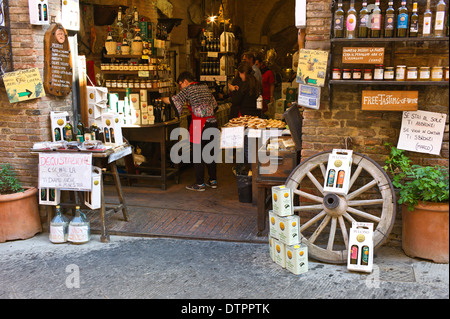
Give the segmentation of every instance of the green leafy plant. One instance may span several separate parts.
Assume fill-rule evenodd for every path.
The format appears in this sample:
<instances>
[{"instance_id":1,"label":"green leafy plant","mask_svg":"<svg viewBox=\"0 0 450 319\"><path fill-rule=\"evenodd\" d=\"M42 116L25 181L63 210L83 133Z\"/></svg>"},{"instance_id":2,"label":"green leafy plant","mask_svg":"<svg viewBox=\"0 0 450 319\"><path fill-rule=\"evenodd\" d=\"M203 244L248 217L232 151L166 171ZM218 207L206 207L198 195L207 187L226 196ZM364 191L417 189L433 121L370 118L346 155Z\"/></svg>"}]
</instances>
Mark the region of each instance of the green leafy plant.
<instances>
[{"instance_id":1,"label":"green leafy plant","mask_svg":"<svg viewBox=\"0 0 450 319\"><path fill-rule=\"evenodd\" d=\"M398 203L408 205L408 209L412 211L419 201L438 202L449 202L449 171L447 167L441 166L430 166L412 165L412 162L406 154L404 150L400 150L388 143L384 144L391 149L390 156L386 157L384 169L392 175L392 182L395 187L399 189L399 198Z\"/></svg>"},{"instance_id":2,"label":"green leafy plant","mask_svg":"<svg viewBox=\"0 0 450 319\"><path fill-rule=\"evenodd\" d=\"M15 173L13 170L12 166L9 164L0 164L0 195L12 194L14 193L23 192L24 190L21 184L17 178Z\"/></svg>"}]
</instances>

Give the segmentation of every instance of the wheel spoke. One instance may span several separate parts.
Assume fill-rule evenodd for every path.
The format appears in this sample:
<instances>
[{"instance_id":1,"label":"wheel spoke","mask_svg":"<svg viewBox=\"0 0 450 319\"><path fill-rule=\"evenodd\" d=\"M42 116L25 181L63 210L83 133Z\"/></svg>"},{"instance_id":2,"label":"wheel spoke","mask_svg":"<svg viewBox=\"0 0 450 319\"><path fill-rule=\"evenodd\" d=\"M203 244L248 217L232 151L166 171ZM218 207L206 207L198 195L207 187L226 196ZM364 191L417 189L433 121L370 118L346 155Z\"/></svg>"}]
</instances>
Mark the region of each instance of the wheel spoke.
<instances>
[{"instance_id":1,"label":"wheel spoke","mask_svg":"<svg viewBox=\"0 0 450 319\"><path fill-rule=\"evenodd\" d=\"M384 203L384 199L380 198L381 199L365 200L361 200L349 201L347 202L348 206L366 206L383 204Z\"/></svg>"},{"instance_id":2,"label":"wheel spoke","mask_svg":"<svg viewBox=\"0 0 450 319\"><path fill-rule=\"evenodd\" d=\"M338 217L338 218L341 230L345 244L346 249L348 249L348 232L347 232L344 220L345 219L341 216Z\"/></svg>"},{"instance_id":3,"label":"wheel spoke","mask_svg":"<svg viewBox=\"0 0 450 319\"><path fill-rule=\"evenodd\" d=\"M313 244L317 238L326 226L330 220L331 218L328 214L319 226L314 232L312 236L311 236L309 240L311 244Z\"/></svg>"},{"instance_id":4,"label":"wheel spoke","mask_svg":"<svg viewBox=\"0 0 450 319\"><path fill-rule=\"evenodd\" d=\"M350 215L346 212L342 215L346 218L346 219L350 221L350 223L354 224L353 223L357 221Z\"/></svg>"},{"instance_id":5,"label":"wheel spoke","mask_svg":"<svg viewBox=\"0 0 450 319\"><path fill-rule=\"evenodd\" d=\"M321 204L317 204L319 205L300 206L294 206L294 212L306 211L313 210L318 210L323 209L323 205Z\"/></svg>"},{"instance_id":6,"label":"wheel spoke","mask_svg":"<svg viewBox=\"0 0 450 319\"><path fill-rule=\"evenodd\" d=\"M359 216L376 222L380 222L381 218L370 214L354 208L350 207L348 207L347 210L347 212L352 213Z\"/></svg>"},{"instance_id":7,"label":"wheel spoke","mask_svg":"<svg viewBox=\"0 0 450 319\"><path fill-rule=\"evenodd\" d=\"M309 178L320 192L321 192L322 195L324 191L323 188L323 187L312 174L311 172L307 172L307 175Z\"/></svg>"},{"instance_id":8,"label":"wheel spoke","mask_svg":"<svg viewBox=\"0 0 450 319\"><path fill-rule=\"evenodd\" d=\"M326 168L324 164L325 163L320 163L320 166L319 164L323 177L324 181L326 178Z\"/></svg>"},{"instance_id":9,"label":"wheel spoke","mask_svg":"<svg viewBox=\"0 0 450 319\"><path fill-rule=\"evenodd\" d=\"M356 197L372 187L377 184L377 182L376 180L372 180L371 182L358 189L351 193L347 196L347 200L350 200Z\"/></svg>"},{"instance_id":10,"label":"wheel spoke","mask_svg":"<svg viewBox=\"0 0 450 319\"><path fill-rule=\"evenodd\" d=\"M299 190L295 189L294 188L293 193L300 196L311 200L317 202L321 203L323 202L323 198L319 196L315 196L315 195Z\"/></svg>"},{"instance_id":11,"label":"wheel spoke","mask_svg":"<svg viewBox=\"0 0 450 319\"><path fill-rule=\"evenodd\" d=\"M358 165L357 169L355 171L352 175L351 179L349 183L349 189L348 187L349 191L356 180L359 176L363 168L362 165Z\"/></svg>"},{"instance_id":12,"label":"wheel spoke","mask_svg":"<svg viewBox=\"0 0 450 319\"><path fill-rule=\"evenodd\" d=\"M326 213L325 211L321 211L321 212L312 218L307 222L300 227L300 232L304 231L317 221L321 219Z\"/></svg>"},{"instance_id":13,"label":"wheel spoke","mask_svg":"<svg viewBox=\"0 0 450 319\"><path fill-rule=\"evenodd\" d=\"M333 249L334 240L336 231L337 218L336 217L332 217L331 224L330 234L329 237L327 249L328 250L332 251Z\"/></svg>"}]
</instances>

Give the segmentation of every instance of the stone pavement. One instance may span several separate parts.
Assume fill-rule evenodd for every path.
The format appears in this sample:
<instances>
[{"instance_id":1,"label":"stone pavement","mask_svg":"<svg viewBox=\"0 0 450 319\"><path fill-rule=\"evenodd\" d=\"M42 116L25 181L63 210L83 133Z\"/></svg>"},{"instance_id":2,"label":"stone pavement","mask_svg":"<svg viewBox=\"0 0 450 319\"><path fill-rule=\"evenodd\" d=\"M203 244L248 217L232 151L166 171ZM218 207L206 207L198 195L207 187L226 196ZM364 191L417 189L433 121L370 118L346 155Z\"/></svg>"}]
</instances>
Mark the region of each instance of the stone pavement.
<instances>
[{"instance_id":1,"label":"stone pavement","mask_svg":"<svg viewBox=\"0 0 450 319\"><path fill-rule=\"evenodd\" d=\"M108 244L100 243L98 235L92 235L91 241L84 245L60 244L56 245L49 243L47 232L26 240L0 243L0 299L35 299L46 298L95 299L147 299L154 298L183 300L183 304L172 310L182 312L180 307L195 304L195 299L249 299L262 299L270 303L271 299L449 299L449 266L407 257L399 248L381 247L374 258L374 272L367 275L347 271L346 265L333 265L310 260L308 273L296 276L270 260L268 244L257 244L213 241L183 240L163 238L144 238L112 236Z\"/></svg>"}]
</instances>

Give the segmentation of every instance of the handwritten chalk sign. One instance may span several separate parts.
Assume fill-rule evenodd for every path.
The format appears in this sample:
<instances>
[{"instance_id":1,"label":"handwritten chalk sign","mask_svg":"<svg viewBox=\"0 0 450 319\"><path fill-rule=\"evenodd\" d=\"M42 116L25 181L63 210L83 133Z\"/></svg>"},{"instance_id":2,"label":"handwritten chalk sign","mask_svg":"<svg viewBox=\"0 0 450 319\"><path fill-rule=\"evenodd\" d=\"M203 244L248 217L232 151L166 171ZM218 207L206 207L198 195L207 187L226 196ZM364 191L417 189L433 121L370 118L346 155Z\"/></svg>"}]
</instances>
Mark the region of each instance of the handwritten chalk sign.
<instances>
[{"instance_id":1,"label":"handwritten chalk sign","mask_svg":"<svg viewBox=\"0 0 450 319\"><path fill-rule=\"evenodd\" d=\"M237 127L226 127L222 128L220 145L221 149L236 148L243 148L244 146L244 131L245 127L243 126L239 126Z\"/></svg>"},{"instance_id":2,"label":"handwritten chalk sign","mask_svg":"<svg viewBox=\"0 0 450 319\"><path fill-rule=\"evenodd\" d=\"M403 113L401 130L398 143L397 148L410 151L438 155L440 154L446 121L446 114L422 111L414 111L416 112L405 111Z\"/></svg>"},{"instance_id":3,"label":"handwritten chalk sign","mask_svg":"<svg viewBox=\"0 0 450 319\"><path fill-rule=\"evenodd\" d=\"M45 93L40 73L38 68L32 68L13 72L5 73L3 77L3 80L10 103L20 102L38 98L45 96Z\"/></svg>"},{"instance_id":4,"label":"handwritten chalk sign","mask_svg":"<svg viewBox=\"0 0 450 319\"><path fill-rule=\"evenodd\" d=\"M390 111L416 111L418 108L418 91L380 91L362 90L362 110Z\"/></svg>"},{"instance_id":5,"label":"handwritten chalk sign","mask_svg":"<svg viewBox=\"0 0 450 319\"><path fill-rule=\"evenodd\" d=\"M383 47L344 47L342 55L342 63L353 64L383 64L385 48Z\"/></svg>"},{"instance_id":6,"label":"handwritten chalk sign","mask_svg":"<svg viewBox=\"0 0 450 319\"><path fill-rule=\"evenodd\" d=\"M39 153L39 188L53 188L77 191L85 190L90 191L92 186L91 180L92 164L92 153L65 153L51 152L47 153Z\"/></svg>"}]
</instances>

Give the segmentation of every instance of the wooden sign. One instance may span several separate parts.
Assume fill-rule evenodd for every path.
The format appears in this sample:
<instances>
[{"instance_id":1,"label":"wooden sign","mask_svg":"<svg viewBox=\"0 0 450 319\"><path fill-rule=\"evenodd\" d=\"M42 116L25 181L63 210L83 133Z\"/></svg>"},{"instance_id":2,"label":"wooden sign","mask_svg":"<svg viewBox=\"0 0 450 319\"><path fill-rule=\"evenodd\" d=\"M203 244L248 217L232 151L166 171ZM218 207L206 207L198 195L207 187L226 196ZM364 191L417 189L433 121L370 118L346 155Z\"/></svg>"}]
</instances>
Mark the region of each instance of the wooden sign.
<instances>
[{"instance_id":1,"label":"wooden sign","mask_svg":"<svg viewBox=\"0 0 450 319\"><path fill-rule=\"evenodd\" d=\"M8 97L10 103L20 102L45 96L44 88L42 82L40 73L38 68L33 68L31 69L21 70L13 72L5 73L3 77L3 80Z\"/></svg>"},{"instance_id":2,"label":"wooden sign","mask_svg":"<svg viewBox=\"0 0 450 319\"><path fill-rule=\"evenodd\" d=\"M362 90L362 110L389 111L416 111L418 108L418 91L380 91Z\"/></svg>"},{"instance_id":3,"label":"wooden sign","mask_svg":"<svg viewBox=\"0 0 450 319\"><path fill-rule=\"evenodd\" d=\"M61 24L54 24L46 31L44 39L44 86L46 93L57 96L66 96L72 91L72 80L73 74L71 54L67 32Z\"/></svg>"},{"instance_id":4,"label":"wooden sign","mask_svg":"<svg viewBox=\"0 0 450 319\"><path fill-rule=\"evenodd\" d=\"M344 47L342 55L342 63L353 64L383 64L385 48L383 47Z\"/></svg>"},{"instance_id":5,"label":"wooden sign","mask_svg":"<svg viewBox=\"0 0 450 319\"><path fill-rule=\"evenodd\" d=\"M403 113L401 130L398 143L397 148L405 150L428 154L439 155L444 135L447 115L444 113L438 113L423 111L410 112L406 111Z\"/></svg>"}]
</instances>

